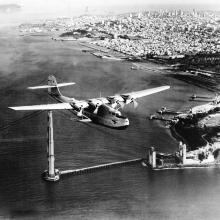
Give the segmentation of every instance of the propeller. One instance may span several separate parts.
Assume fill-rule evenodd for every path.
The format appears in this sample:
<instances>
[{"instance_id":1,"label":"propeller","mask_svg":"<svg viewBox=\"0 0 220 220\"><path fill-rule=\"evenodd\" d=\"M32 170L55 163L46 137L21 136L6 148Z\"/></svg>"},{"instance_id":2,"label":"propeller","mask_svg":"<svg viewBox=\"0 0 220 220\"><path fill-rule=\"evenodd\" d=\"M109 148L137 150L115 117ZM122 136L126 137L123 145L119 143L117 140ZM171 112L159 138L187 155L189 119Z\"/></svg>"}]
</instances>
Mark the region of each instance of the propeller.
<instances>
[{"instance_id":1,"label":"propeller","mask_svg":"<svg viewBox=\"0 0 220 220\"><path fill-rule=\"evenodd\" d=\"M119 107L117 108L120 109L120 108L123 109L125 105L125 102L118 102Z\"/></svg>"},{"instance_id":2,"label":"propeller","mask_svg":"<svg viewBox=\"0 0 220 220\"><path fill-rule=\"evenodd\" d=\"M128 104L133 103L133 107L136 108L137 108L139 104L138 103L135 99L130 96L128 96L125 100L125 104Z\"/></svg>"},{"instance_id":3,"label":"propeller","mask_svg":"<svg viewBox=\"0 0 220 220\"><path fill-rule=\"evenodd\" d=\"M74 101L76 102L72 102L71 104L74 108L75 107L79 109L83 108L83 109L88 107L90 105L85 101Z\"/></svg>"},{"instance_id":4,"label":"propeller","mask_svg":"<svg viewBox=\"0 0 220 220\"><path fill-rule=\"evenodd\" d=\"M137 108L138 104L138 103L134 98L129 95L122 95L120 96L124 99L123 106L123 108L125 104L133 103L134 108Z\"/></svg>"},{"instance_id":5,"label":"propeller","mask_svg":"<svg viewBox=\"0 0 220 220\"><path fill-rule=\"evenodd\" d=\"M89 99L88 101L88 105L89 104L96 106L96 107L102 105L103 103L101 100L97 99Z\"/></svg>"},{"instance_id":6,"label":"propeller","mask_svg":"<svg viewBox=\"0 0 220 220\"><path fill-rule=\"evenodd\" d=\"M82 117L83 115L83 108L81 107L79 111L78 113L77 111L77 115L78 117Z\"/></svg>"},{"instance_id":7,"label":"propeller","mask_svg":"<svg viewBox=\"0 0 220 220\"><path fill-rule=\"evenodd\" d=\"M108 96L107 99L108 100L111 107L118 110L119 109L124 107L124 100L121 96L117 95L115 96Z\"/></svg>"},{"instance_id":8,"label":"propeller","mask_svg":"<svg viewBox=\"0 0 220 220\"><path fill-rule=\"evenodd\" d=\"M132 100L133 104L133 105L135 109L137 108L139 104L138 103L135 99Z\"/></svg>"}]
</instances>

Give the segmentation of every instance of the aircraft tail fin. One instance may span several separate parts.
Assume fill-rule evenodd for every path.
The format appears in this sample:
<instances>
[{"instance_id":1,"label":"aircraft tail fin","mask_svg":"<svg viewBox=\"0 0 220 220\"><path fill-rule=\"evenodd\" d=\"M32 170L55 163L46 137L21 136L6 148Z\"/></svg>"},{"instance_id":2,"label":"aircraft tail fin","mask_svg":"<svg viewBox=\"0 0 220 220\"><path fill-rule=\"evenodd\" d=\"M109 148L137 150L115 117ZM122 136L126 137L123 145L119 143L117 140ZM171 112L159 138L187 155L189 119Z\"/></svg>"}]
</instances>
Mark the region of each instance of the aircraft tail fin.
<instances>
[{"instance_id":1,"label":"aircraft tail fin","mask_svg":"<svg viewBox=\"0 0 220 220\"><path fill-rule=\"evenodd\" d=\"M39 89L48 89L48 93L51 95L57 96L61 96L61 94L59 88L60 87L68 86L71 85L75 84L74 82L64 83L60 83L58 84L55 77L52 75L51 74L48 78L48 85L37 86L31 87L29 87L27 88L32 90Z\"/></svg>"},{"instance_id":2,"label":"aircraft tail fin","mask_svg":"<svg viewBox=\"0 0 220 220\"><path fill-rule=\"evenodd\" d=\"M48 87L49 85L48 90L48 92L50 95L61 96L60 89L59 91L58 85L56 79L53 75L50 75L48 78Z\"/></svg>"}]
</instances>

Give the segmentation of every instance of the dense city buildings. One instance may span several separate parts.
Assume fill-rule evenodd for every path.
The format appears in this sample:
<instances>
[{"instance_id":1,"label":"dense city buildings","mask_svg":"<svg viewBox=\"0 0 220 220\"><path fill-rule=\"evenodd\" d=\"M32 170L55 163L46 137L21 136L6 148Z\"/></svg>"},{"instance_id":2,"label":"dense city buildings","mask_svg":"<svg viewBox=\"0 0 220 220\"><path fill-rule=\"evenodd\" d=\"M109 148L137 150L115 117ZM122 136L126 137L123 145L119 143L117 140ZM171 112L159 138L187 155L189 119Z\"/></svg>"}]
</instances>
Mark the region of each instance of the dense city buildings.
<instances>
[{"instance_id":1,"label":"dense city buildings","mask_svg":"<svg viewBox=\"0 0 220 220\"><path fill-rule=\"evenodd\" d=\"M83 16L75 18L62 18L54 20L48 20L41 24L30 25L24 24L20 26L22 32L39 32L57 31L68 34L65 36L80 38L85 37L90 39L91 43L123 53L129 56L145 58L156 58L167 59L182 58L187 55L204 54L215 54L220 52L220 14L212 11L204 11L161 10L157 11L147 11L140 13L133 13L114 16Z\"/></svg>"},{"instance_id":2,"label":"dense city buildings","mask_svg":"<svg viewBox=\"0 0 220 220\"><path fill-rule=\"evenodd\" d=\"M193 12L193 13L178 11L171 12L167 11L162 11L160 12L152 12L144 13L143 16L130 16L125 19L119 19L115 21L113 25L103 27L104 30L111 33L117 34L116 39L108 39L96 42L97 44L111 48L125 53L130 55L139 56L153 55L154 56L182 57L187 54L193 54L202 52L209 53L215 53L220 51L220 42L219 40L220 26L214 14Z\"/></svg>"}]
</instances>

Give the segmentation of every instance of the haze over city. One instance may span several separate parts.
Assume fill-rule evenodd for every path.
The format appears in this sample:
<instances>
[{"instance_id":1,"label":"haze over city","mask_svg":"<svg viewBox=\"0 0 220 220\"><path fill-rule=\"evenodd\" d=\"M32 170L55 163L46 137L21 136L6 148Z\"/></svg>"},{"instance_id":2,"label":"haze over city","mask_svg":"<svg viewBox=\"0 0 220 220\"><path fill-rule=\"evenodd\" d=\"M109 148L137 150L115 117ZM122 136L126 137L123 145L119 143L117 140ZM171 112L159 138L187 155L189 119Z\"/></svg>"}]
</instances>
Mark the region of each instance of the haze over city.
<instances>
[{"instance_id":1,"label":"haze over city","mask_svg":"<svg viewBox=\"0 0 220 220\"><path fill-rule=\"evenodd\" d=\"M206 9L208 8L218 10L220 7L219 0L184 0L186 1L178 0L169 0L165 1L159 0L147 0L149 1L141 0L113 0L108 2L106 1L104 2L100 0L81 0L83 1L77 0L41 0L37 1L21 0L12 0L8 1L4 0L0 0L0 4L19 4L22 8L22 12L27 13L51 13L61 15L68 15L72 13L84 13L85 7L89 7L91 13L105 13L106 11L117 12L117 11L121 12L132 9L135 10L145 10L159 8L183 8L181 9L188 8L186 9L193 8Z\"/></svg>"}]
</instances>

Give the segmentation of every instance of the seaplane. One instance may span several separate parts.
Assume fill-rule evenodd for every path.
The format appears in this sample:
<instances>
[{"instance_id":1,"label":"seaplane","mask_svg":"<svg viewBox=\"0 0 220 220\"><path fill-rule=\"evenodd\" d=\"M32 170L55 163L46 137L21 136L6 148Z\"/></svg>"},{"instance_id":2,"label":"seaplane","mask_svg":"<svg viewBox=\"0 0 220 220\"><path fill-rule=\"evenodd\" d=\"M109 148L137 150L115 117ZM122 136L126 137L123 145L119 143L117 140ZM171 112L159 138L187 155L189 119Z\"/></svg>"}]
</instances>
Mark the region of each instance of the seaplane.
<instances>
[{"instance_id":1,"label":"seaplane","mask_svg":"<svg viewBox=\"0 0 220 220\"><path fill-rule=\"evenodd\" d=\"M129 126L129 119L123 115L119 109L121 109L127 104L133 103L135 109L138 104L136 99L166 90L170 88L170 86L163 86L139 91L104 97L87 99L88 100L79 100L62 95L59 89L60 87L67 86L75 84L74 82L64 83L57 83L56 78L52 75L48 77L48 85L36 86L32 87L28 87L28 89L48 89L48 94L57 101L60 103L23 106L9 107L9 108L17 111L40 110L69 110L74 113L75 116L77 116L78 120L82 122L91 122L108 127L112 128L119 129L125 128Z\"/></svg>"}]
</instances>

